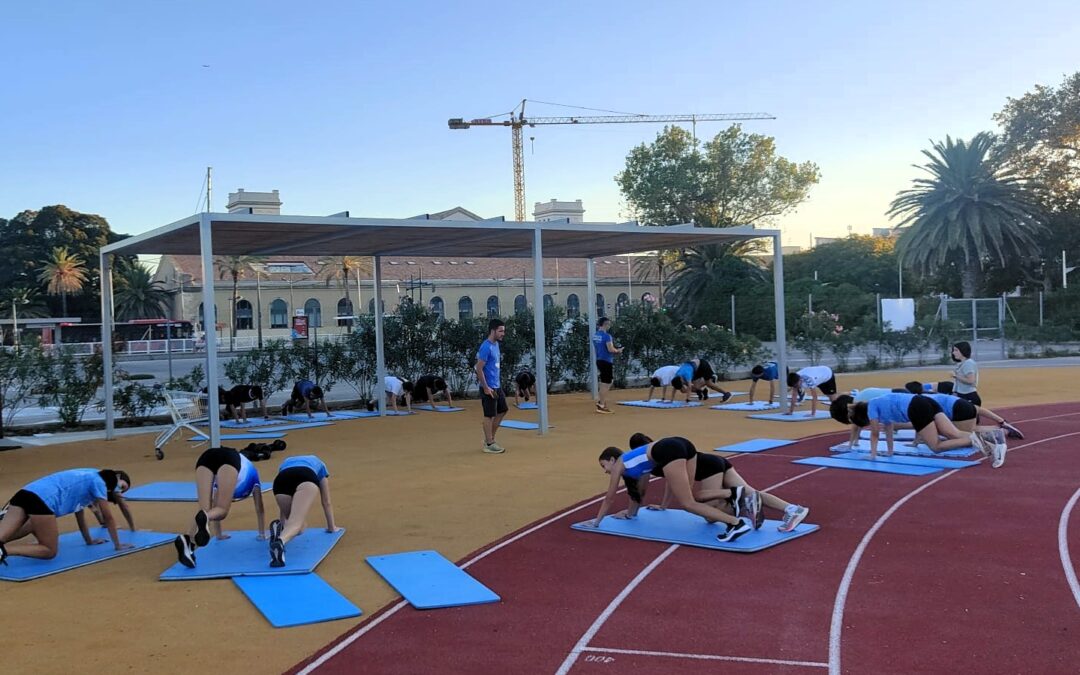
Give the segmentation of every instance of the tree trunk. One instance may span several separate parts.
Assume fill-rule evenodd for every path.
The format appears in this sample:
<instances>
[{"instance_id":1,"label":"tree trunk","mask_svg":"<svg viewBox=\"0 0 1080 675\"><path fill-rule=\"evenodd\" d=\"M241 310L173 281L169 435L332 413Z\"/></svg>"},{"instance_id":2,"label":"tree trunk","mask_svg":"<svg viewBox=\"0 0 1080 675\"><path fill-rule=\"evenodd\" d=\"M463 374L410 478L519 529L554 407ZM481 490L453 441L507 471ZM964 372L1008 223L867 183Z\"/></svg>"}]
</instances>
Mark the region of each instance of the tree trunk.
<instances>
[{"instance_id":1,"label":"tree trunk","mask_svg":"<svg viewBox=\"0 0 1080 675\"><path fill-rule=\"evenodd\" d=\"M67 317L66 291L62 290L61 292L62 304L62 316Z\"/></svg>"},{"instance_id":2,"label":"tree trunk","mask_svg":"<svg viewBox=\"0 0 1080 675\"><path fill-rule=\"evenodd\" d=\"M349 269L344 267L342 271L344 284L344 295L349 304L351 304L351 300L349 297L349 292L350 288L349 283ZM351 333L353 321L351 318L346 323L347 333ZM350 314L354 316L359 313L359 307L355 307Z\"/></svg>"},{"instance_id":3,"label":"tree trunk","mask_svg":"<svg viewBox=\"0 0 1080 675\"><path fill-rule=\"evenodd\" d=\"M966 265L961 274L961 279L963 298L968 299L975 298L978 290L978 285L980 270L977 261L971 261Z\"/></svg>"}]
</instances>

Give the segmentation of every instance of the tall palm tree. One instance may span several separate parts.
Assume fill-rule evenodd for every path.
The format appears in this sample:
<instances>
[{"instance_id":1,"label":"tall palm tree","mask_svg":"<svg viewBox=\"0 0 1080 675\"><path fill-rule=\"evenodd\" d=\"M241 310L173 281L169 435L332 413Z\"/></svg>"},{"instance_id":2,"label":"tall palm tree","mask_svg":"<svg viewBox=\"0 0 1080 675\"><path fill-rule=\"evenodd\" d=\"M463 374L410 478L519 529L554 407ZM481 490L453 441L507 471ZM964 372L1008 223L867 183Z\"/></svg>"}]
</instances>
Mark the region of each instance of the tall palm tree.
<instances>
[{"instance_id":1,"label":"tall palm tree","mask_svg":"<svg viewBox=\"0 0 1080 675\"><path fill-rule=\"evenodd\" d=\"M53 295L60 294L62 302L62 315L67 317L67 305L66 300L68 293L76 294L80 292L86 281L87 270L83 260L77 255L73 255L64 247L53 248L51 259L46 262L43 268L39 273L39 280L47 285L48 292Z\"/></svg>"},{"instance_id":2,"label":"tall palm tree","mask_svg":"<svg viewBox=\"0 0 1080 675\"><path fill-rule=\"evenodd\" d=\"M1045 232L1044 216L1038 204L1034 188L1013 171L1005 168L994 150L995 136L983 131L967 142L946 137L945 142L934 142L931 149L922 152L930 161L921 167L931 177L914 179L912 188L899 192L887 212L888 217L899 219L898 226L911 226L899 239L898 250L903 265L914 272L931 276L952 263L961 268L961 285L965 299L975 297L980 272L987 261L996 260L1003 264L1008 259L1029 259L1040 254L1037 237Z\"/></svg>"},{"instance_id":3,"label":"tall palm tree","mask_svg":"<svg viewBox=\"0 0 1080 675\"><path fill-rule=\"evenodd\" d=\"M370 258L355 256L326 256L318 260L320 267L317 273L320 277L325 278L327 285L336 280L343 286L345 297L349 298L350 278L361 273L370 273L372 269ZM354 313L358 315L362 310L362 301L358 278L357 285L357 300ZM352 320L346 324L348 332L351 332Z\"/></svg>"},{"instance_id":4,"label":"tall palm tree","mask_svg":"<svg viewBox=\"0 0 1080 675\"><path fill-rule=\"evenodd\" d=\"M767 273L760 263L750 258L748 254L761 248L754 240L722 244L711 244L688 248L679 255L678 268L670 277L669 294L671 298L671 309L683 320L695 320L696 309L707 298L715 286L734 281L752 282L763 281L767 278Z\"/></svg>"},{"instance_id":5,"label":"tall palm tree","mask_svg":"<svg viewBox=\"0 0 1080 675\"><path fill-rule=\"evenodd\" d=\"M236 325L236 306L238 302L238 281L252 271L252 265L257 264L263 261L263 257L238 255L240 256L217 256L214 261L219 273L219 279L230 279L232 283L231 310L230 317L231 321L230 344L230 350L235 349Z\"/></svg>"},{"instance_id":6,"label":"tall palm tree","mask_svg":"<svg viewBox=\"0 0 1080 675\"><path fill-rule=\"evenodd\" d=\"M145 318L163 318L165 314L164 308L168 303L170 295L162 286L162 281L153 280L149 271L138 263L116 264L115 279L114 306L117 320L121 321Z\"/></svg>"}]
</instances>

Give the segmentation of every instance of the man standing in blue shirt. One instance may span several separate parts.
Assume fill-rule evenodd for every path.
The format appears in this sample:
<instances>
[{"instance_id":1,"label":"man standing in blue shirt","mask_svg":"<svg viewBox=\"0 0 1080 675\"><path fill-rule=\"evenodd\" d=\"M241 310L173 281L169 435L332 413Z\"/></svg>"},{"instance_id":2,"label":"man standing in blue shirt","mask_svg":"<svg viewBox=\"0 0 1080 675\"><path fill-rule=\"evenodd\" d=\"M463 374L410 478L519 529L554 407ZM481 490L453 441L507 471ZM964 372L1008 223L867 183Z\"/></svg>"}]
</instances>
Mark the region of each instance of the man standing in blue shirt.
<instances>
[{"instance_id":1,"label":"man standing in blue shirt","mask_svg":"<svg viewBox=\"0 0 1080 675\"><path fill-rule=\"evenodd\" d=\"M500 342L505 334L505 325L501 319L491 319L489 323L488 338L479 346L475 368L478 379L484 416L483 424L484 436L483 452L491 454L502 454L506 449L495 442L495 435L508 409L504 393L501 387L501 359Z\"/></svg>"},{"instance_id":2,"label":"man standing in blue shirt","mask_svg":"<svg viewBox=\"0 0 1080 675\"><path fill-rule=\"evenodd\" d=\"M597 330L592 339L595 347L596 361L599 377L599 399L596 405L596 411L599 413L610 414L614 412L607 407L607 394L613 382L613 355L621 353L623 349L615 346L609 331L612 321L606 317L601 317L597 323Z\"/></svg>"}]
</instances>

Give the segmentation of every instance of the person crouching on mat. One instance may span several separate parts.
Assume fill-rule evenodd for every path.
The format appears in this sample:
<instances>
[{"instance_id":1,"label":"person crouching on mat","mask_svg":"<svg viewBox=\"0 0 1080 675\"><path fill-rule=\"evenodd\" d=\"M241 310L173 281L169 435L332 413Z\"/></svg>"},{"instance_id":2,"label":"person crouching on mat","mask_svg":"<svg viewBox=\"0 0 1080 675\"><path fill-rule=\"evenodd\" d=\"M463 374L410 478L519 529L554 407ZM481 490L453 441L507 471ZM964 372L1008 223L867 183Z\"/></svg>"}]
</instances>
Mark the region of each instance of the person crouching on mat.
<instances>
[{"instance_id":1,"label":"person crouching on mat","mask_svg":"<svg viewBox=\"0 0 1080 675\"><path fill-rule=\"evenodd\" d=\"M678 372L680 367L675 365L671 365L661 367L654 371L650 378L650 387L645 401L651 401L656 388L661 388L661 393L660 402L666 401L667 388L672 385L674 379ZM675 387L672 387L672 402L674 402ZM684 380L680 380L680 385L683 381Z\"/></svg>"},{"instance_id":2,"label":"person crouching on mat","mask_svg":"<svg viewBox=\"0 0 1080 675\"><path fill-rule=\"evenodd\" d=\"M281 464L273 485L273 491L279 510L279 518L270 523L270 567L281 567L285 565L286 544L302 532L306 517L316 498L320 498L326 521L326 532L331 533L341 530L335 524L328 479L329 475L326 465L315 455L289 457Z\"/></svg>"},{"instance_id":3,"label":"person crouching on mat","mask_svg":"<svg viewBox=\"0 0 1080 675\"><path fill-rule=\"evenodd\" d=\"M787 383L790 394L790 401L788 410L784 415L793 415L795 407L807 393L811 396L811 416L816 416L817 408L817 398L816 391L829 398L830 402L837 397L837 383L833 371L828 366L809 366L787 376Z\"/></svg>"},{"instance_id":4,"label":"person crouching on mat","mask_svg":"<svg viewBox=\"0 0 1080 675\"><path fill-rule=\"evenodd\" d=\"M776 382L779 378L778 371L778 364L774 361L770 361L765 363L756 365L751 369L751 383L748 395L748 403L755 403L755 392L759 381L763 381L768 382L769 390L769 396L766 402L771 403L776 395Z\"/></svg>"},{"instance_id":5,"label":"person crouching on mat","mask_svg":"<svg viewBox=\"0 0 1080 675\"><path fill-rule=\"evenodd\" d=\"M720 387L717 383L718 379L710 363L706 360L702 358L691 359L690 363L694 368L691 384L692 388L698 393L700 400L708 400L709 396L709 389L722 394L721 402L726 402L731 398L732 393Z\"/></svg>"},{"instance_id":6,"label":"person crouching on mat","mask_svg":"<svg viewBox=\"0 0 1080 675\"><path fill-rule=\"evenodd\" d=\"M196 485L199 510L188 533L178 535L174 541L179 563L192 569L196 564L195 551L209 543L212 534L222 540L230 538L221 531L221 523L229 514L233 501L244 499L250 495L254 500L259 540L265 540L264 511L261 486L258 473L251 461L234 449L221 447L205 450L196 461Z\"/></svg>"},{"instance_id":7,"label":"person crouching on mat","mask_svg":"<svg viewBox=\"0 0 1080 675\"><path fill-rule=\"evenodd\" d=\"M92 537L87 526L83 509L92 504L99 509L115 549L119 551L132 548L131 544L121 542L109 502L121 506L131 530L135 530L134 523L121 495L130 488L131 482L127 473L121 470L83 468L63 471L44 476L26 485L13 495L0 522L0 563L6 564L6 557L21 556L40 559L54 559L58 552L59 536L57 518L74 513L81 534L88 546L103 544L105 540ZM37 543L11 543L33 534Z\"/></svg>"},{"instance_id":8,"label":"person crouching on mat","mask_svg":"<svg viewBox=\"0 0 1080 675\"><path fill-rule=\"evenodd\" d=\"M247 423L247 413L246 404L255 402L261 410L262 417L267 419L267 405L262 387L255 385L237 385L224 392L219 391L219 399L226 407L226 414L233 419L243 423Z\"/></svg>"},{"instance_id":9,"label":"person crouching on mat","mask_svg":"<svg viewBox=\"0 0 1080 675\"><path fill-rule=\"evenodd\" d=\"M810 512L807 507L790 503L772 494L756 490L746 482L727 459L717 454L698 452L694 487L694 494L697 501L729 511L736 517L747 516L753 524L755 530L760 528L764 520L764 506L781 511L783 520L777 531L789 532L795 529ZM637 432L630 438L630 447L639 447L653 441L647 436ZM660 504L645 506L651 510L665 510L671 502L671 491L665 487L665 494ZM633 517L634 513L630 513L628 508L627 517ZM654 469L654 475L663 476ZM631 501L631 508L636 505Z\"/></svg>"},{"instance_id":10,"label":"person crouching on mat","mask_svg":"<svg viewBox=\"0 0 1080 675\"><path fill-rule=\"evenodd\" d=\"M841 424L850 426L850 433L848 443L848 448L854 448L857 443L861 428L851 423L848 414L848 408L852 403L866 402L891 393L920 393L922 389L919 383L919 390L914 392L914 387L917 383L909 383L903 388L895 388L891 389L880 387L870 387L857 391L853 390L853 395L845 394L839 395L830 403L830 417ZM910 428L909 424L896 424L893 429Z\"/></svg>"},{"instance_id":11,"label":"person crouching on mat","mask_svg":"<svg viewBox=\"0 0 1080 675\"><path fill-rule=\"evenodd\" d=\"M446 381L443 377L435 375L424 375L416 379L412 392L412 403L429 403L434 409L436 397L442 395L445 399L448 408L454 407L451 393L448 385Z\"/></svg>"},{"instance_id":12,"label":"person crouching on mat","mask_svg":"<svg viewBox=\"0 0 1080 675\"><path fill-rule=\"evenodd\" d=\"M330 413L327 408L323 390L311 381L306 379L295 382L289 400L282 407L282 416L287 415L303 407L309 418L313 417L311 407L313 402L320 406L329 418Z\"/></svg>"},{"instance_id":13,"label":"person crouching on mat","mask_svg":"<svg viewBox=\"0 0 1080 675\"><path fill-rule=\"evenodd\" d=\"M531 397L535 398L537 394L536 389L536 378L529 368L525 367L520 370L515 376L514 380L515 384L515 406L520 407L520 399L524 399L525 402L529 402Z\"/></svg>"},{"instance_id":14,"label":"person crouching on mat","mask_svg":"<svg viewBox=\"0 0 1080 675\"><path fill-rule=\"evenodd\" d=\"M754 529L750 518L734 516L720 509L695 500L692 488L697 466L697 450L689 440L679 437L668 437L624 452L614 447L608 447L599 456L600 467L610 476L609 487L595 519L586 524L592 527L598 527L613 505L620 481L625 484L635 513L641 503L642 493L647 486L651 474L658 472L663 476L680 507L689 512L702 517L709 523L722 522L727 525L726 530L716 536L720 542L731 542ZM615 517L626 518L628 513L622 512Z\"/></svg>"}]
</instances>

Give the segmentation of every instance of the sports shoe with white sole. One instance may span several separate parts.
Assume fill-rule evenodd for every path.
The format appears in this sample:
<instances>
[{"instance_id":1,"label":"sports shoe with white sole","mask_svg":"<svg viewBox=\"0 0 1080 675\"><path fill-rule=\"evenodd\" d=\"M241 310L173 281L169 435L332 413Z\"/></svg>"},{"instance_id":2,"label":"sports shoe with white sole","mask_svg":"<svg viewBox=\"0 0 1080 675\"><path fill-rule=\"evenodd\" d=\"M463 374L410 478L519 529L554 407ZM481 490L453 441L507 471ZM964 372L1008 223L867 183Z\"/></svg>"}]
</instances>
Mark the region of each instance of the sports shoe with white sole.
<instances>
[{"instance_id":1,"label":"sports shoe with white sole","mask_svg":"<svg viewBox=\"0 0 1080 675\"><path fill-rule=\"evenodd\" d=\"M178 535L174 541L174 544L177 551L178 562L188 568L194 568L196 564L195 556L189 535Z\"/></svg>"},{"instance_id":2,"label":"sports shoe with white sole","mask_svg":"<svg viewBox=\"0 0 1080 675\"><path fill-rule=\"evenodd\" d=\"M805 519L810 510L806 507L792 504L785 509L783 522L777 529L781 532L789 532L793 530Z\"/></svg>"},{"instance_id":3,"label":"sports shoe with white sole","mask_svg":"<svg viewBox=\"0 0 1080 675\"><path fill-rule=\"evenodd\" d=\"M993 448L993 457L992 468L997 469L1004 465L1008 448L1005 443L996 443Z\"/></svg>"},{"instance_id":4,"label":"sports shoe with white sole","mask_svg":"<svg viewBox=\"0 0 1080 675\"><path fill-rule=\"evenodd\" d=\"M194 543L200 547L204 547L210 542L210 533L208 529L208 514L203 510L199 510L195 516L196 532L194 538Z\"/></svg>"},{"instance_id":5,"label":"sports shoe with white sole","mask_svg":"<svg viewBox=\"0 0 1080 675\"><path fill-rule=\"evenodd\" d=\"M728 391L725 391L722 396L721 401L722 403L727 401L732 397L732 393Z\"/></svg>"},{"instance_id":6,"label":"sports shoe with white sole","mask_svg":"<svg viewBox=\"0 0 1080 675\"><path fill-rule=\"evenodd\" d=\"M741 485L730 488L731 492L731 496L728 498L728 502L733 512L734 517L738 518L742 516L743 502L746 492L745 487Z\"/></svg>"},{"instance_id":7,"label":"sports shoe with white sole","mask_svg":"<svg viewBox=\"0 0 1080 675\"><path fill-rule=\"evenodd\" d=\"M746 533L753 531L753 526L749 519L745 518L740 518L738 524L728 525L727 529L722 533L717 535L718 542L729 543L733 542Z\"/></svg>"},{"instance_id":8,"label":"sports shoe with white sole","mask_svg":"<svg viewBox=\"0 0 1080 675\"><path fill-rule=\"evenodd\" d=\"M279 519L275 519L270 523L269 528L270 540L272 541L280 539L280 536L283 529L282 523Z\"/></svg>"},{"instance_id":9,"label":"sports shoe with white sole","mask_svg":"<svg viewBox=\"0 0 1080 675\"><path fill-rule=\"evenodd\" d=\"M269 547L271 558L270 567L285 567L285 562L284 556L285 554L285 547L283 543L280 539L276 539L270 542Z\"/></svg>"},{"instance_id":10,"label":"sports shoe with white sole","mask_svg":"<svg viewBox=\"0 0 1080 675\"><path fill-rule=\"evenodd\" d=\"M505 448L503 448L495 443L484 443L483 448L483 452L489 454L501 454L505 452Z\"/></svg>"},{"instance_id":11,"label":"sports shoe with white sole","mask_svg":"<svg viewBox=\"0 0 1080 675\"><path fill-rule=\"evenodd\" d=\"M989 452L979 432L971 432L970 437L972 447L979 451L983 457L989 457Z\"/></svg>"},{"instance_id":12,"label":"sports shoe with white sole","mask_svg":"<svg viewBox=\"0 0 1080 675\"><path fill-rule=\"evenodd\" d=\"M753 524L755 530L759 529L764 520L764 514L762 509L761 498L759 493L751 489L747 488L742 499L741 510Z\"/></svg>"},{"instance_id":13,"label":"sports shoe with white sole","mask_svg":"<svg viewBox=\"0 0 1080 675\"><path fill-rule=\"evenodd\" d=\"M7 560L8 554L4 545L1 541L0 543L0 563L6 566L8 565Z\"/></svg>"},{"instance_id":14,"label":"sports shoe with white sole","mask_svg":"<svg viewBox=\"0 0 1080 675\"><path fill-rule=\"evenodd\" d=\"M1024 435L1018 428L1006 421L1003 421L1000 425L1002 429L1004 429L1008 438L1019 440L1024 440Z\"/></svg>"}]
</instances>

